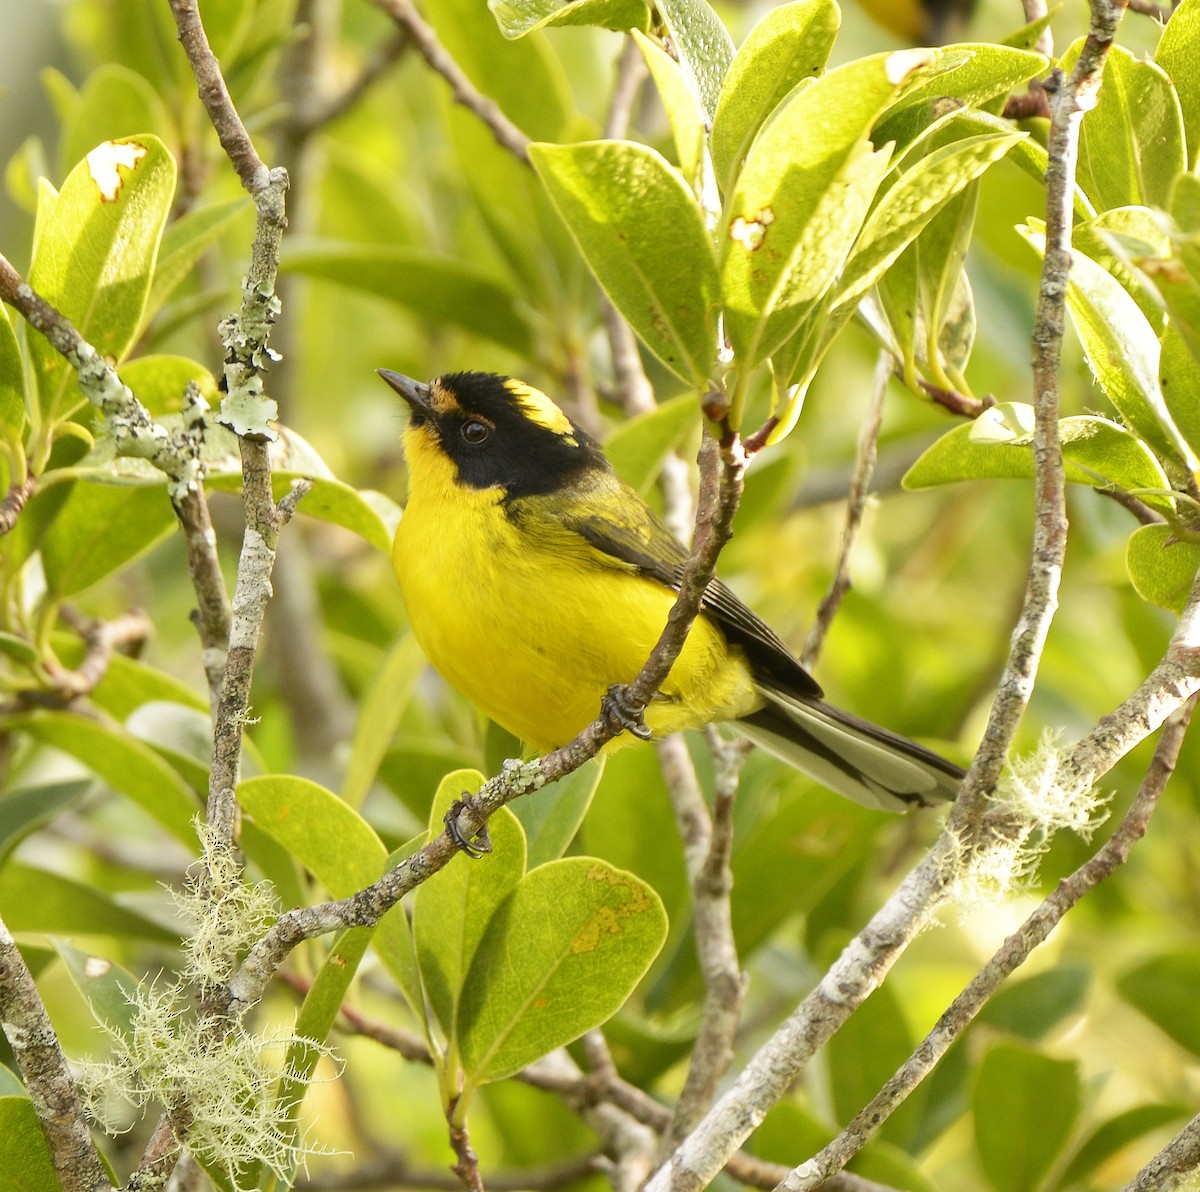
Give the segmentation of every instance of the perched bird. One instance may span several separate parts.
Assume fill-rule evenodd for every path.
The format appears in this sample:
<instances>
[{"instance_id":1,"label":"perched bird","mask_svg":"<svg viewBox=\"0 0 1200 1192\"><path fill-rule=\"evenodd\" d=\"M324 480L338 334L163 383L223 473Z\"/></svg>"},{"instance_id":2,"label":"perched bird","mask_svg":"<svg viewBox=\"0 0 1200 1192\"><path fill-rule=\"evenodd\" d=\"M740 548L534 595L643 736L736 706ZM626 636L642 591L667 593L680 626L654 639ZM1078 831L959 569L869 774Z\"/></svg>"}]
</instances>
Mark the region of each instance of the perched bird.
<instances>
[{"instance_id":1,"label":"perched bird","mask_svg":"<svg viewBox=\"0 0 1200 1192\"><path fill-rule=\"evenodd\" d=\"M413 632L436 670L487 715L540 752L563 745L596 718L609 686L630 682L641 669L665 625L688 554L635 491L619 479L598 445L541 392L515 379L477 372L450 373L426 384L385 369L379 374L407 403L412 414L403 439L409 474L409 498L395 539L393 561ZM711 582L680 657L644 717L655 736L722 720L838 793L869 806L895 811L954 798L963 770L917 743L824 703L821 689L772 629L718 580Z\"/></svg>"}]
</instances>

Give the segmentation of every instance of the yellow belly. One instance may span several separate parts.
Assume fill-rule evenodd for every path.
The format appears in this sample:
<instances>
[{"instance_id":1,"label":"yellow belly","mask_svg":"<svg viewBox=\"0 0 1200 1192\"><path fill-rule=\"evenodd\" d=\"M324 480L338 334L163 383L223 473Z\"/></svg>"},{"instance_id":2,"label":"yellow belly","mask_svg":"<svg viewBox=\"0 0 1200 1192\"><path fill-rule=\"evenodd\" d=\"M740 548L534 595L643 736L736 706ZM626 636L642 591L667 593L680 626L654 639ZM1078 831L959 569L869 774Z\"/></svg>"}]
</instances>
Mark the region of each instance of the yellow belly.
<instances>
[{"instance_id":1,"label":"yellow belly","mask_svg":"<svg viewBox=\"0 0 1200 1192\"><path fill-rule=\"evenodd\" d=\"M611 684L631 682L646 661L674 601L673 593L658 583L592 557L589 548L561 553L522 541L498 505L498 491L456 488L453 499L410 499L395 540L394 563L413 632L437 671L482 711L538 751L563 745L598 715L601 699ZM645 718L656 736L745 713L761 704L740 651L730 648L719 630L703 616L696 621L682 653Z\"/></svg>"}]
</instances>

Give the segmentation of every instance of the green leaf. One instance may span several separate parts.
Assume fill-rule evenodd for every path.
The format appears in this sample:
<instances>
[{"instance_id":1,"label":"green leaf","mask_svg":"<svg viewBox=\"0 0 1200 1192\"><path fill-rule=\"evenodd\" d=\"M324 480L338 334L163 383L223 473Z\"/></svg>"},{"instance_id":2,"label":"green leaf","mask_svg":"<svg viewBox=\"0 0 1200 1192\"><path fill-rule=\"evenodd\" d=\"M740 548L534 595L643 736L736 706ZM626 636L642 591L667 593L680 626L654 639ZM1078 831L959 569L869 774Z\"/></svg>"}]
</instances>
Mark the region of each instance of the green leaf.
<instances>
[{"instance_id":1,"label":"green leaf","mask_svg":"<svg viewBox=\"0 0 1200 1192\"><path fill-rule=\"evenodd\" d=\"M585 25L618 30L644 30L649 22L649 10L644 0L488 0L488 5L505 37L515 39L541 28L555 26Z\"/></svg>"},{"instance_id":2,"label":"green leaf","mask_svg":"<svg viewBox=\"0 0 1200 1192\"><path fill-rule=\"evenodd\" d=\"M866 135L871 125L915 70L931 61L929 54L914 52L864 58L832 71L794 93L761 132L750 150L730 201L721 246L721 286L726 305L727 330L745 369L772 354L797 329L823 295L851 250L888 161L887 152L873 152Z\"/></svg>"},{"instance_id":3,"label":"green leaf","mask_svg":"<svg viewBox=\"0 0 1200 1192\"><path fill-rule=\"evenodd\" d=\"M426 664L425 656L410 633L397 640L386 655L360 704L351 752L342 786L342 800L354 807L360 807L374 781L381 762L390 746L398 724L411 699L418 679Z\"/></svg>"},{"instance_id":4,"label":"green leaf","mask_svg":"<svg viewBox=\"0 0 1200 1192\"><path fill-rule=\"evenodd\" d=\"M554 203L606 293L652 352L679 376L698 388L704 386L716 354L717 270L702 213L683 179L655 150L629 141L597 141L561 145L535 144L530 147L531 158Z\"/></svg>"},{"instance_id":5,"label":"green leaf","mask_svg":"<svg viewBox=\"0 0 1200 1192\"><path fill-rule=\"evenodd\" d=\"M1189 597L1200 563L1200 544L1175 539L1169 525L1146 525L1135 530L1127 543L1126 564L1134 588L1142 599L1176 613L1181 613Z\"/></svg>"},{"instance_id":6,"label":"green leaf","mask_svg":"<svg viewBox=\"0 0 1200 1192\"><path fill-rule=\"evenodd\" d=\"M822 72L839 30L841 14L834 0L799 0L770 9L751 31L735 55L722 86L712 126L711 144L714 167L723 190L727 193L760 128L797 84Z\"/></svg>"},{"instance_id":7,"label":"green leaf","mask_svg":"<svg viewBox=\"0 0 1200 1192\"><path fill-rule=\"evenodd\" d=\"M62 940L53 940L53 944L65 966L72 982L83 997L97 1023L129 1037L131 1033L138 982L132 973L108 959L80 950Z\"/></svg>"},{"instance_id":8,"label":"green leaf","mask_svg":"<svg viewBox=\"0 0 1200 1192\"><path fill-rule=\"evenodd\" d=\"M60 1187L32 1101L26 1096L0 1096L0 1169L4 1174L5 1192L60 1192Z\"/></svg>"},{"instance_id":9,"label":"green leaf","mask_svg":"<svg viewBox=\"0 0 1200 1192\"><path fill-rule=\"evenodd\" d=\"M193 820L202 810L196 794L180 775L148 746L135 738L120 726L77 713L65 711L48 712L36 711L6 718L7 725L69 755L143 809L190 849L194 849L197 841Z\"/></svg>"},{"instance_id":10,"label":"green leaf","mask_svg":"<svg viewBox=\"0 0 1200 1192\"><path fill-rule=\"evenodd\" d=\"M1162 338L1159 365L1159 382L1164 402L1180 433L1194 452L1200 453L1200 373L1197 356L1193 354L1176 325L1172 323L1166 330Z\"/></svg>"},{"instance_id":11,"label":"green leaf","mask_svg":"<svg viewBox=\"0 0 1200 1192\"><path fill-rule=\"evenodd\" d=\"M173 945L178 942L179 933L167 929L154 920L123 905L105 893L51 871L30 866L10 859L0 872L0 914L10 931L68 935L97 935L148 940Z\"/></svg>"},{"instance_id":12,"label":"green leaf","mask_svg":"<svg viewBox=\"0 0 1200 1192\"><path fill-rule=\"evenodd\" d=\"M212 407L219 403L220 396L216 379L206 367L186 357L171 355L148 355L125 362L118 370L120 377L153 416L180 412L186 385L193 380L199 385L201 394Z\"/></svg>"},{"instance_id":13,"label":"green leaf","mask_svg":"<svg viewBox=\"0 0 1200 1192\"><path fill-rule=\"evenodd\" d=\"M726 27L705 0L656 0L656 9L666 25L682 69L710 124L715 115L723 82L734 56L734 45Z\"/></svg>"},{"instance_id":14,"label":"green leaf","mask_svg":"<svg viewBox=\"0 0 1200 1192\"><path fill-rule=\"evenodd\" d=\"M1200 58L1197 54L1197 47L1200 43L1200 0L1182 0L1171 16L1164 29L1155 52L1155 62L1167 73L1175 90L1182 113L1189 157L1194 163L1200 155Z\"/></svg>"},{"instance_id":15,"label":"green leaf","mask_svg":"<svg viewBox=\"0 0 1200 1192\"><path fill-rule=\"evenodd\" d=\"M116 138L163 133L168 126L166 111L152 85L141 75L120 64L105 63L91 73L64 123L59 148L59 177L63 176L98 144Z\"/></svg>"},{"instance_id":16,"label":"green leaf","mask_svg":"<svg viewBox=\"0 0 1200 1192\"><path fill-rule=\"evenodd\" d=\"M387 852L372 827L352 808L327 789L307 779L285 775L265 775L243 781L238 787L238 801L245 812L253 817L257 825L282 844L305 868L312 872L334 898L344 898L377 880L384 870Z\"/></svg>"},{"instance_id":17,"label":"green leaf","mask_svg":"<svg viewBox=\"0 0 1200 1192\"><path fill-rule=\"evenodd\" d=\"M20 348L5 305L0 304L0 442L13 440L21 436L26 418L24 374Z\"/></svg>"},{"instance_id":18,"label":"green leaf","mask_svg":"<svg viewBox=\"0 0 1200 1192\"><path fill-rule=\"evenodd\" d=\"M86 779L48 783L11 790L0 797L0 864L21 841L66 808L79 800L92 786L91 781Z\"/></svg>"},{"instance_id":19,"label":"green leaf","mask_svg":"<svg viewBox=\"0 0 1200 1192\"><path fill-rule=\"evenodd\" d=\"M1102 82L1093 107L1084 113L1080 128L1078 181L1098 209L1137 205L1165 207L1173 179L1187 167L1183 124L1178 97L1163 67L1138 58L1121 46L1113 46L1107 56ZM1064 68L1069 70L1078 52L1067 51Z\"/></svg>"},{"instance_id":20,"label":"green leaf","mask_svg":"<svg viewBox=\"0 0 1200 1192\"><path fill-rule=\"evenodd\" d=\"M1036 1187L1060 1154L1069 1137L1079 1113L1081 1091L1076 1063L1056 1060L1024 1047L1003 1044L992 1047L979 1066L972 1095L976 1144L985 1174L996 1192L1026 1192Z\"/></svg>"},{"instance_id":21,"label":"green leaf","mask_svg":"<svg viewBox=\"0 0 1200 1192\"><path fill-rule=\"evenodd\" d=\"M493 847L484 864L477 864L464 856L456 858L418 887L413 904L413 932L423 987L431 1008L453 1050L458 1009L469 968L498 905L523 877L526 865L525 834L511 810L503 808L490 818L488 825ZM434 799L430 815L430 833L440 832L448 809L466 791L476 791L485 779L478 771L462 770L446 775Z\"/></svg>"},{"instance_id":22,"label":"green leaf","mask_svg":"<svg viewBox=\"0 0 1200 1192\"><path fill-rule=\"evenodd\" d=\"M1118 280L1078 250L1073 250L1068 290L1068 309L1095 378L1124 421L1162 457L1188 467L1189 450L1165 405L1158 381L1160 346L1156 333ZM1040 254L1044 249L1044 236L1039 230L1023 225L1017 228Z\"/></svg>"},{"instance_id":23,"label":"green leaf","mask_svg":"<svg viewBox=\"0 0 1200 1192\"><path fill-rule=\"evenodd\" d=\"M533 332L519 306L517 295L477 267L423 250L397 245L336 244L311 242L293 242L282 255L281 269L331 281L393 302L434 325L453 324L525 356L533 355Z\"/></svg>"},{"instance_id":24,"label":"green leaf","mask_svg":"<svg viewBox=\"0 0 1200 1192\"><path fill-rule=\"evenodd\" d=\"M161 310L178 286L188 277L203 254L235 221L251 210L251 200L243 197L215 203L193 209L168 225L163 235L153 279L143 314L139 337L153 317Z\"/></svg>"},{"instance_id":25,"label":"green leaf","mask_svg":"<svg viewBox=\"0 0 1200 1192\"><path fill-rule=\"evenodd\" d=\"M175 190L175 162L161 142L151 135L101 143L71 171L55 201L41 214L42 200L29 280L34 289L54 305L101 354L120 361L133 345L149 290L160 241ZM31 336L30 345L38 377L41 406L51 419L59 417L72 374L65 360L40 336Z\"/></svg>"},{"instance_id":26,"label":"green leaf","mask_svg":"<svg viewBox=\"0 0 1200 1192\"><path fill-rule=\"evenodd\" d=\"M176 519L164 488L152 488L80 481L75 484L40 544L47 586L58 597L75 595L153 548L176 527Z\"/></svg>"},{"instance_id":27,"label":"green leaf","mask_svg":"<svg viewBox=\"0 0 1200 1192\"><path fill-rule=\"evenodd\" d=\"M1200 1056L1200 1021L1195 1013L1195 993L1200 984L1200 955L1189 949L1162 953L1121 975L1115 983L1121 996L1175 1041L1196 1056Z\"/></svg>"},{"instance_id":28,"label":"green leaf","mask_svg":"<svg viewBox=\"0 0 1200 1192\"><path fill-rule=\"evenodd\" d=\"M955 141L928 154L903 172L870 213L838 282L837 302L855 301L872 286L883 272L918 235L947 202L1010 150L1025 134L996 132L980 134Z\"/></svg>"},{"instance_id":29,"label":"green leaf","mask_svg":"<svg viewBox=\"0 0 1200 1192\"><path fill-rule=\"evenodd\" d=\"M502 1079L609 1018L627 999L661 947L667 931L667 917L657 894L638 878L595 858L577 857L544 864L528 873L497 909L475 953L459 1002L458 1036L464 1068L472 1085Z\"/></svg>"},{"instance_id":30,"label":"green leaf","mask_svg":"<svg viewBox=\"0 0 1200 1192\"><path fill-rule=\"evenodd\" d=\"M981 1011L979 1020L997 1028L1018 1035L1031 1042L1039 1041L1066 1019L1082 1012L1091 980L1091 968L1085 963L1062 965L1003 987Z\"/></svg>"},{"instance_id":31,"label":"green leaf","mask_svg":"<svg viewBox=\"0 0 1200 1192\"><path fill-rule=\"evenodd\" d=\"M684 179L697 194L701 190L706 132L704 116L696 96L688 84L678 63L654 41L635 30L633 36L642 53L670 123L680 169Z\"/></svg>"},{"instance_id":32,"label":"green leaf","mask_svg":"<svg viewBox=\"0 0 1200 1192\"><path fill-rule=\"evenodd\" d=\"M515 801L510 807L523 827L528 844L528 869L560 858L572 842L586 814L604 772L605 758L601 755L562 779L530 796Z\"/></svg>"},{"instance_id":33,"label":"green leaf","mask_svg":"<svg viewBox=\"0 0 1200 1192\"><path fill-rule=\"evenodd\" d=\"M1109 1160L1131 1142L1175 1123L1182 1123L1192 1116L1192 1109L1184 1104L1141 1104L1118 1114L1099 1125L1078 1148L1055 1187L1056 1192L1064 1192L1084 1186L1088 1183L1098 1187L1094 1179L1089 1181Z\"/></svg>"},{"instance_id":34,"label":"green leaf","mask_svg":"<svg viewBox=\"0 0 1200 1192\"><path fill-rule=\"evenodd\" d=\"M940 438L917 459L903 479L905 488L920 489L970 479L1026 479L1034 476L1032 448L1033 408L1023 403L1004 403L990 408L972 422L958 426ZM1068 481L1096 487L1112 486L1138 495L1149 504L1166 512L1172 511L1166 477L1156 459L1143 442L1119 424L1095 415L1069 417L1060 421L1059 430Z\"/></svg>"},{"instance_id":35,"label":"green leaf","mask_svg":"<svg viewBox=\"0 0 1200 1192\"><path fill-rule=\"evenodd\" d=\"M689 429L699 424L700 410L694 394L688 393L667 401L621 424L605 441L604 451L620 478L645 496L657 478L663 462L669 453L679 445Z\"/></svg>"}]
</instances>

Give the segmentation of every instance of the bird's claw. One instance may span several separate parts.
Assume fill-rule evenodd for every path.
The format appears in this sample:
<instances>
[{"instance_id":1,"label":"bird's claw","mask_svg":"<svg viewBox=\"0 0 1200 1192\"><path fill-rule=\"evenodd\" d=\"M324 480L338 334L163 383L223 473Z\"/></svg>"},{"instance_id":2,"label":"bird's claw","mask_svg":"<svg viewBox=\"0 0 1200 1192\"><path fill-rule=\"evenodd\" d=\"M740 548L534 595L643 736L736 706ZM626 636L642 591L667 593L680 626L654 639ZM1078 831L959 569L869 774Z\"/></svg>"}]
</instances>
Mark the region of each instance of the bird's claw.
<instances>
[{"instance_id":1,"label":"bird's claw","mask_svg":"<svg viewBox=\"0 0 1200 1192\"><path fill-rule=\"evenodd\" d=\"M644 709L631 703L627 697L627 686L620 684L615 684L609 687L601 702L601 715L606 724L616 733L627 731L641 740L650 740L652 734L644 719Z\"/></svg>"},{"instance_id":2,"label":"bird's claw","mask_svg":"<svg viewBox=\"0 0 1200 1192\"><path fill-rule=\"evenodd\" d=\"M476 803L471 795L464 791L463 797L454 801L445 815L443 820L447 833L457 848L471 859L477 859L492 851L492 845L486 823L481 824L478 830L470 835L465 835L459 826L458 817L462 811L476 811Z\"/></svg>"}]
</instances>

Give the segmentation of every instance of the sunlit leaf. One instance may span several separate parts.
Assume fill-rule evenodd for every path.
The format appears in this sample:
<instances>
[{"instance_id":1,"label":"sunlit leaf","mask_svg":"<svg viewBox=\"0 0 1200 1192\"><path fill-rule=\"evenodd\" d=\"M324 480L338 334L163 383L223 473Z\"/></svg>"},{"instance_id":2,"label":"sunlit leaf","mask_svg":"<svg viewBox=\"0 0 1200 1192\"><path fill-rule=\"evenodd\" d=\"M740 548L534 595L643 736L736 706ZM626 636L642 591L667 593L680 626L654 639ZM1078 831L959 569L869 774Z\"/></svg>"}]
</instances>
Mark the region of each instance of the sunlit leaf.
<instances>
[{"instance_id":1,"label":"sunlit leaf","mask_svg":"<svg viewBox=\"0 0 1200 1192\"><path fill-rule=\"evenodd\" d=\"M537 29L553 26L588 25L620 30L643 29L648 25L649 13L645 0L488 0L488 5L505 37L518 38Z\"/></svg>"},{"instance_id":2,"label":"sunlit leaf","mask_svg":"<svg viewBox=\"0 0 1200 1192\"><path fill-rule=\"evenodd\" d=\"M1200 43L1200 0L1182 0L1174 10L1162 33L1155 54L1155 61L1169 76L1181 108L1186 135L1189 158L1194 162L1200 154L1200 58L1195 51Z\"/></svg>"},{"instance_id":3,"label":"sunlit leaf","mask_svg":"<svg viewBox=\"0 0 1200 1192\"><path fill-rule=\"evenodd\" d=\"M723 84L713 122L711 141L714 167L724 190L728 188L762 125L800 81L823 71L840 25L840 12L833 0L800 0L770 9L748 35L734 57Z\"/></svg>"},{"instance_id":4,"label":"sunlit leaf","mask_svg":"<svg viewBox=\"0 0 1200 1192\"><path fill-rule=\"evenodd\" d=\"M725 25L705 0L656 0L656 9L666 25L681 66L709 122L714 118L723 82L734 56L733 42Z\"/></svg>"},{"instance_id":5,"label":"sunlit leaf","mask_svg":"<svg viewBox=\"0 0 1200 1192\"><path fill-rule=\"evenodd\" d=\"M680 170L686 182L696 190L700 185L706 133L705 117L695 94L688 84L678 63L654 41L635 31L633 35L641 50L670 123Z\"/></svg>"},{"instance_id":6,"label":"sunlit leaf","mask_svg":"<svg viewBox=\"0 0 1200 1192\"><path fill-rule=\"evenodd\" d=\"M1192 589L1200 566L1200 544L1176 539L1167 525L1146 525L1135 530L1127 543L1126 564L1135 590L1145 600L1176 613L1182 612Z\"/></svg>"},{"instance_id":7,"label":"sunlit leaf","mask_svg":"<svg viewBox=\"0 0 1200 1192\"><path fill-rule=\"evenodd\" d=\"M533 163L592 270L620 312L659 359L681 377L698 387L704 385L715 356L718 283L712 247L701 213L682 177L653 149L628 141L598 141L559 145L535 144L530 149Z\"/></svg>"},{"instance_id":8,"label":"sunlit leaf","mask_svg":"<svg viewBox=\"0 0 1200 1192\"><path fill-rule=\"evenodd\" d=\"M656 893L640 879L594 858L576 857L541 865L529 873L500 904L475 952L459 1004L458 1035L464 1067L472 1084L500 1080L603 1022L620 1008L659 951L667 931L666 915Z\"/></svg>"}]
</instances>

